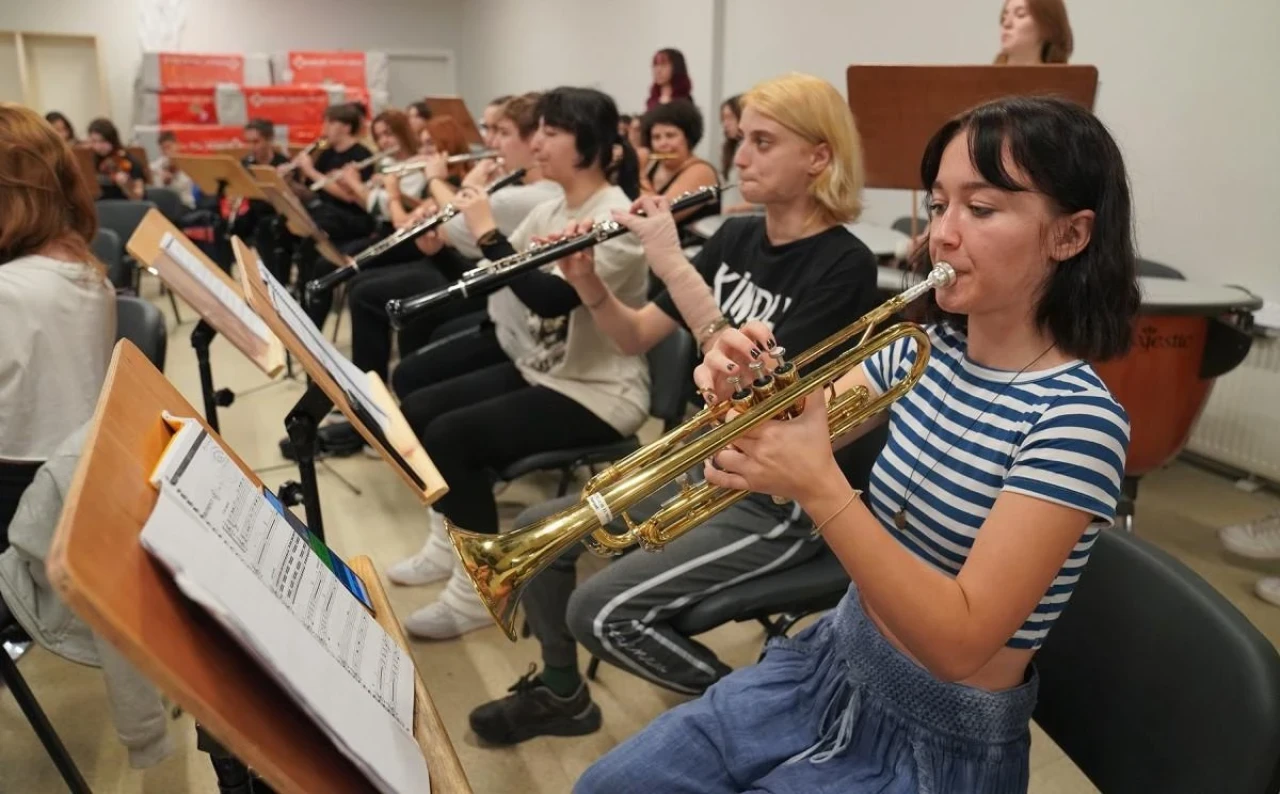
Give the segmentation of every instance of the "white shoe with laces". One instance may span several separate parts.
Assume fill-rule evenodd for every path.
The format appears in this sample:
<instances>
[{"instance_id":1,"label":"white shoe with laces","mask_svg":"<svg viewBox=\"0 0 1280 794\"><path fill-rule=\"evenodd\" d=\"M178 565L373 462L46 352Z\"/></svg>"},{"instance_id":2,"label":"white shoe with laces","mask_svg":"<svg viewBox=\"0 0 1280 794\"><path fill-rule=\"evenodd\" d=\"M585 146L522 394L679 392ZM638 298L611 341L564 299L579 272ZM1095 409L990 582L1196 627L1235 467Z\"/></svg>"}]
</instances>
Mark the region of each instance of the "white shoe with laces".
<instances>
[{"instance_id":1,"label":"white shoe with laces","mask_svg":"<svg viewBox=\"0 0 1280 794\"><path fill-rule=\"evenodd\" d=\"M387 569L387 577L394 583L407 586L423 585L443 580L449 577L456 565L457 559L453 549L446 536L443 520L435 511L428 509L430 523L427 540L421 550L412 556L394 564Z\"/></svg>"},{"instance_id":2,"label":"white shoe with laces","mask_svg":"<svg viewBox=\"0 0 1280 794\"><path fill-rule=\"evenodd\" d=\"M1256 559L1280 559L1280 512L1255 521L1226 527L1220 530L1219 536L1225 548L1232 553L1245 557Z\"/></svg>"},{"instance_id":3,"label":"white shoe with laces","mask_svg":"<svg viewBox=\"0 0 1280 794\"><path fill-rule=\"evenodd\" d=\"M1280 607L1280 576L1273 576L1261 579L1257 582L1255 590L1258 597L1276 606Z\"/></svg>"},{"instance_id":4,"label":"white shoe with laces","mask_svg":"<svg viewBox=\"0 0 1280 794\"><path fill-rule=\"evenodd\" d=\"M494 624L487 610L459 566L454 571L438 600L417 610L406 619L404 624L407 631L415 637L436 640L452 639L466 633Z\"/></svg>"}]
</instances>

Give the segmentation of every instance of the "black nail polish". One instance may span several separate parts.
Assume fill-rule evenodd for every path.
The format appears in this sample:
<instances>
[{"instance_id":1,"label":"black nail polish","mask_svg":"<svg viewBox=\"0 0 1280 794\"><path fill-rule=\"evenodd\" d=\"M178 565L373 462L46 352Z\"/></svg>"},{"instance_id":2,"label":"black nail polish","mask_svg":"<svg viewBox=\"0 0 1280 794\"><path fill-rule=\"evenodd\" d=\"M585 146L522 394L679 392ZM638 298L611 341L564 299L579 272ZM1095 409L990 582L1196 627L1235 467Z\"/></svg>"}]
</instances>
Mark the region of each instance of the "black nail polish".
<instances>
[{"instance_id":1,"label":"black nail polish","mask_svg":"<svg viewBox=\"0 0 1280 794\"><path fill-rule=\"evenodd\" d=\"M772 336L766 346L771 349L777 348L777 344L776 340Z\"/></svg>"},{"instance_id":2,"label":"black nail polish","mask_svg":"<svg viewBox=\"0 0 1280 794\"><path fill-rule=\"evenodd\" d=\"M758 359L761 351L754 347L751 351L752 358Z\"/></svg>"},{"instance_id":3,"label":"black nail polish","mask_svg":"<svg viewBox=\"0 0 1280 794\"><path fill-rule=\"evenodd\" d=\"M736 365L732 363L730 363L726 365L726 371L734 371L736 367Z\"/></svg>"}]
</instances>

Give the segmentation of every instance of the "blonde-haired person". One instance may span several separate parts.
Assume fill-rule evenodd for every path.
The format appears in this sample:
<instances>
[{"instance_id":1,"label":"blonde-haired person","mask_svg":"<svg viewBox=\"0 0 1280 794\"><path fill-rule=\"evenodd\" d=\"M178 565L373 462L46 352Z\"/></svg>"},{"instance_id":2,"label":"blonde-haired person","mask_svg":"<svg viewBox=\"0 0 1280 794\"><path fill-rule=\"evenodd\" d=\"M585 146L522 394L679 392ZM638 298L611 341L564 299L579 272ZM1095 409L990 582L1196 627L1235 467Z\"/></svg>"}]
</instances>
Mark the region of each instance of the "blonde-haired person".
<instances>
[{"instance_id":1,"label":"blonde-haired person","mask_svg":"<svg viewBox=\"0 0 1280 794\"><path fill-rule=\"evenodd\" d=\"M730 218L691 263L683 255L666 199L643 196L634 207L648 217L615 212L614 217L637 232L652 269L667 290L637 309L616 297L594 273L590 249L558 263L598 326L625 354L642 355L682 325L705 347L729 325L757 321L770 327L777 343L795 351L804 350L859 317L877 303L875 255L842 225L859 216L863 178L859 140L850 111L837 90L821 79L793 73L761 84L743 98L742 143L735 156L745 198L764 207L765 215ZM678 615L721 587L806 562L821 549L809 518L794 505L777 506L770 498L751 497L736 504L656 554L625 555L574 589L579 543L529 584L524 600L528 622L542 646L543 671L524 678L510 696L480 706L471 713L471 728L487 742L506 745L540 735L584 734L598 729L601 717L577 669L577 642L608 662L678 693L699 694L730 670L711 650L674 630ZM841 459L851 482L865 482L880 436L852 444ZM517 518L516 526L527 526L570 505L574 496L534 507ZM638 521L650 515L669 494L665 493L629 513ZM662 373L683 379L692 373Z\"/></svg>"},{"instance_id":2,"label":"blonde-haired person","mask_svg":"<svg viewBox=\"0 0 1280 794\"><path fill-rule=\"evenodd\" d=\"M97 223L94 205L71 149L49 123L27 107L0 103L0 229L0 460L44 461L60 443L92 415L105 375L116 332L115 297L103 267L89 251ZM14 505L19 494L7 494L0 486L0 503L12 495Z\"/></svg>"},{"instance_id":3,"label":"blonde-haired person","mask_svg":"<svg viewBox=\"0 0 1280 794\"><path fill-rule=\"evenodd\" d=\"M993 61L997 64L1019 65L1064 64L1068 62L1073 50L1073 36L1064 0L1005 0L1000 16L1001 38L1000 52Z\"/></svg>"}]
</instances>

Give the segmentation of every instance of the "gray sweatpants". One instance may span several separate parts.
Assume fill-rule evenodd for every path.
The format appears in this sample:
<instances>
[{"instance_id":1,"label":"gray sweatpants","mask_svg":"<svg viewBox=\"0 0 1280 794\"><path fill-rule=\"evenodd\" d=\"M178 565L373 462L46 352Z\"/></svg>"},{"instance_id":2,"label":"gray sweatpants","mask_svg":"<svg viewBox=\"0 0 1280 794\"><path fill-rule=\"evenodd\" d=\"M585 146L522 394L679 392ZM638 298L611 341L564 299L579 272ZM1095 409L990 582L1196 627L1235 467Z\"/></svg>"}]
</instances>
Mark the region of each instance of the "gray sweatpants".
<instances>
[{"instance_id":1,"label":"gray sweatpants","mask_svg":"<svg viewBox=\"0 0 1280 794\"><path fill-rule=\"evenodd\" d=\"M551 666L575 666L578 660L575 639L600 658L678 693L699 694L731 670L706 647L672 629L671 622L675 615L725 587L802 563L821 551L821 541L811 537L812 523L796 504L779 507L749 497L722 512L655 553L637 549L614 561L576 588L576 561L585 549L578 543L529 583L523 600L529 624L542 646L544 664ZM529 508L518 517L516 526L526 526L573 505L580 497L566 497ZM629 512L637 522L651 515L668 495L665 491ZM610 529L622 531L621 521Z\"/></svg>"}]
</instances>

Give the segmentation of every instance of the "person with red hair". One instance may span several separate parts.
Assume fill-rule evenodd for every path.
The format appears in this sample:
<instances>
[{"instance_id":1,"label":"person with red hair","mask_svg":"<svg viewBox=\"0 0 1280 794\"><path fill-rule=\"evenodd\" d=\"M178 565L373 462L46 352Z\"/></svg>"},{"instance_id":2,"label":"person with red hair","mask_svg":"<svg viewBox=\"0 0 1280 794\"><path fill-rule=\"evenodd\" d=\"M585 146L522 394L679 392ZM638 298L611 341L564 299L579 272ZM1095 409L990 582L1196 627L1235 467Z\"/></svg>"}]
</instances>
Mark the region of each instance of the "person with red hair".
<instances>
[{"instance_id":1,"label":"person with red hair","mask_svg":"<svg viewBox=\"0 0 1280 794\"><path fill-rule=\"evenodd\" d=\"M652 63L653 80L646 106L646 112L657 106L681 99L692 101L691 92L691 81L689 77L685 59L681 51L673 48L664 48L655 54Z\"/></svg>"}]
</instances>

